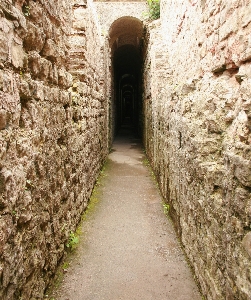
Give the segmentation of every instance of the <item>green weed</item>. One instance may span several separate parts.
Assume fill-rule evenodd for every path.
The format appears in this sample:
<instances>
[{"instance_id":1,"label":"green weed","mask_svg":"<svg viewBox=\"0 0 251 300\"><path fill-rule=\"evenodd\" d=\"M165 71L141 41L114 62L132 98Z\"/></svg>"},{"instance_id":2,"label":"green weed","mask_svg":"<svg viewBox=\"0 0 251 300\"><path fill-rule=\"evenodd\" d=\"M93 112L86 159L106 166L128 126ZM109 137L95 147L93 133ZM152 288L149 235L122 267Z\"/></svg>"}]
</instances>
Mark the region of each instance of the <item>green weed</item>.
<instances>
[{"instance_id":1,"label":"green weed","mask_svg":"<svg viewBox=\"0 0 251 300\"><path fill-rule=\"evenodd\" d=\"M23 7L23 13L26 17L30 16L30 7L26 5L24 6Z\"/></svg>"},{"instance_id":2,"label":"green weed","mask_svg":"<svg viewBox=\"0 0 251 300\"><path fill-rule=\"evenodd\" d=\"M170 205L166 203L164 203L163 206L164 211L165 215L168 215L170 209Z\"/></svg>"},{"instance_id":3,"label":"green weed","mask_svg":"<svg viewBox=\"0 0 251 300\"><path fill-rule=\"evenodd\" d=\"M75 233L71 231L69 237L67 244L66 242L66 247L70 249L71 250L75 248L75 246L79 243L79 239L78 235L77 237Z\"/></svg>"},{"instance_id":4,"label":"green weed","mask_svg":"<svg viewBox=\"0 0 251 300\"><path fill-rule=\"evenodd\" d=\"M147 2L149 9L149 19L151 20L155 20L160 18L160 0L147 0Z\"/></svg>"},{"instance_id":5,"label":"green weed","mask_svg":"<svg viewBox=\"0 0 251 300\"><path fill-rule=\"evenodd\" d=\"M63 271L64 270L69 268L69 262L64 262L62 266Z\"/></svg>"}]
</instances>

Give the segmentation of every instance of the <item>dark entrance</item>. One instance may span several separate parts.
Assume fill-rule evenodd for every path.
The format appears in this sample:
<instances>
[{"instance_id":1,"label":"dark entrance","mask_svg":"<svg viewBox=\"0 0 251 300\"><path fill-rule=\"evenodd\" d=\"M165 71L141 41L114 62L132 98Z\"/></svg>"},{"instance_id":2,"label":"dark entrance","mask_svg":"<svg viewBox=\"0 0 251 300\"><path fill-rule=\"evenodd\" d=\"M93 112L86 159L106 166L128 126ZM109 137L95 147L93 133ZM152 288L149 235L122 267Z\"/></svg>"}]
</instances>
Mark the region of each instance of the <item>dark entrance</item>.
<instances>
[{"instance_id":1,"label":"dark entrance","mask_svg":"<svg viewBox=\"0 0 251 300\"><path fill-rule=\"evenodd\" d=\"M142 100L141 93L142 95L142 44L143 26L141 21L132 17L124 17L115 21L112 25L110 31L110 42L112 58L113 96L112 102L113 106L113 117L114 132L117 133L122 128L129 128L139 135L141 135L141 128Z\"/></svg>"}]
</instances>

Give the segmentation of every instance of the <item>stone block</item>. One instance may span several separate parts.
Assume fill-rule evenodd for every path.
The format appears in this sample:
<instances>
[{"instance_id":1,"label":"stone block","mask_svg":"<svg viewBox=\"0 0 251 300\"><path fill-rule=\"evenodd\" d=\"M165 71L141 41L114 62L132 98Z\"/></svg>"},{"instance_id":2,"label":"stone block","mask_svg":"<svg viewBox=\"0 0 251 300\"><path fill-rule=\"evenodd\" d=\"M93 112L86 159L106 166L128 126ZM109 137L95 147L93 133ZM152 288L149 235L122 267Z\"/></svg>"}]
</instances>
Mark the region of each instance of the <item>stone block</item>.
<instances>
[{"instance_id":1,"label":"stone block","mask_svg":"<svg viewBox=\"0 0 251 300\"><path fill-rule=\"evenodd\" d=\"M21 99L27 99L31 98L32 95L29 88L29 84L26 80L25 81L22 77L19 84L19 94Z\"/></svg>"},{"instance_id":2,"label":"stone block","mask_svg":"<svg viewBox=\"0 0 251 300\"><path fill-rule=\"evenodd\" d=\"M70 93L67 91L60 91L60 97L61 101L60 102L65 106L67 106L71 104L71 100Z\"/></svg>"},{"instance_id":3,"label":"stone block","mask_svg":"<svg viewBox=\"0 0 251 300\"><path fill-rule=\"evenodd\" d=\"M0 7L4 13L9 19L14 20L20 20L18 19L22 18L22 11L14 6L9 2L11 1L5 0L1 0Z\"/></svg>"},{"instance_id":4,"label":"stone block","mask_svg":"<svg viewBox=\"0 0 251 300\"><path fill-rule=\"evenodd\" d=\"M43 49L41 53L44 56L53 61L55 61L57 58L59 52L58 51L58 45L51 39L47 39L45 42Z\"/></svg>"},{"instance_id":5,"label":"stone block","mask_svg":"<svg viewBox=\"0 0 251 300\"><path fill-rule=\"evenodd\" d=\"M43 26L44 32L46 36L47 37L45 38L52 39L54 34L53 35L54 31L54 27L48 16L44 15L43 16Z\"/></svg>"},{"instance_id":6,"label":"stone block","mask_svg":"<svg viewBox=\"0 0 251 300\"><path fill-rule=\"evenodd\" d=\"M233 33L237 31L239 27L238 20L238 10L235 10L231 16L227 19L226 19L224 24L219 28L219 37L220 41L222 41L228 37Z\"/></svg>"},{"instance_id":7,"label":"stone block","mask_svg":"<svg viewBox=\"0 0 251 300\"><path fill-rule=\"evenodd\" d=\"M58 69L56 65L57 64L52 64L52 68L50 69L49 78L48 76L48 81L52 83L57 85L58 83Z\"/></svg>"},{"instance_id":8,"label":"stone block","mask_svg":"<svg viewBox=\"0 0 251 300\"><path fill-rule=\"evenodd\" d=\"M31 95L37 100L42 101L43 101L45 97L44 94L44 86L42 82L38 81L32 81L29 83L29 87Z\"/></svg>"},{"instance_id":9,"label":"stone block","mask_svg":"<svg viewBox=\"0 0 251 300\"><path fill-rule=\"evenodd\" d=\"M222 72L226 70L226 61L224 57L224 56L219 57L221 58L213 59L213 65L211 69L212 72L214 73L218 73Z\"/></svg>"},{"instance_id":10,"label":"stone block","mask_svg":"<svg viewBox=\"0 0 251 300\"><path fill-rule=\"evenodd\" d=\"M225 117L225 121L227 122L231 122L236 118L236 114L235 111L231 110L230 110Z\"/></svg>"},{"instance_id":11,"label":"stone block","mask_svg":"<svg viewBox=\"0 0 251 300\"><path fill-rule=\"evenodd\" d=\"M0 109L0 130L5 129L7 125L7 114L6 110Z\"/></svg>"},{"instance_id":12,"label":"stone block","mask_svg":"<svg viewBox=\"0 0 251 300\"><path fill-rule=\"evenodd\" d=\"M29 19L33 21L35 23L37 23L39 19L40 22L43 21L45 16L44 15L43 9L41 5L35 1L31 1L31 0L29 2Z\"/></svg>"},{"instance_id":13,"label":"stone block","mask_svg":"<svg viewBox=\"0 0 251 300\"><path fill-rule=\"evenodd\" d=\"M0 107L1 107L7 111L13 113L17 111L19 102L20 99L18 94L13 95L13 94L6 93L2 93L0 90L0 99L1 99L0 103Z\"/></svg>"},{"instance_id":14,"label":"stone block","mask_svg":"<svg viewBox=\"0 0 251 300\"><path fill-rule=\"evenodd\" d=\"M6 216L2 216L2 217L0 220L0 254L2 254L4 250L4 246L13 229L12 216L10 215L4 215Z\"/></svg>"},{"instance_id":15,"label":"stone block","mask_svg":"<svg viewBox=\"0 0 251 300\"><path fill-rule=\"evenodd\" d=\"M47 59L43 58L41 58L40 63L40 69L38 74L38 78L44 81L47 81L50 77L52 73L52 62Z\"/></svg>"},{"instance_id":16,"label":"stone block","mask_svg":"<svg viewBox=\"0 0 251 300\"><path fill-rule=\"evenodd\" d=\"M37 77L40 71L41 65L41 58L39 54L35 51L30 51L28 57L28 66L33 77Z\"/></svg>"},{"instance_id":17,"label":"stone block","mask_svg":"<svg viewBox=\"0 0 251 300\"><path fill-rule=\"evenodd\" d=\"M250 46L244 50L245 51L241 53L239 57L240 61L243 62L250 61L251 57L251 46Z\"/></svg>"},{"instance_id":18,"label":"stone block","mask_svg":"<svg viewBox=\"0 0 251 300\"><path fill-rule=\"evenodd\" d=\"M34 50L38 52L40 52L44 46L45 40L45 34L42 28L36 25L29 21L27 23L27 33L24 39L24 49L25 47L26 51L30 51Z\"/></svg>"},{"instance_id":19,"label":"stone block","mask_svg":"<svg viewBox=\"0 0 251 300\"><path fill-rule=\"evenodd\" d=\"M4 71L0 69L0 90L3 90L4 86Z\"/></svg>"},{"instance_id":20,"label":"stone block","mask_svg":"<svg viewBox=\"0 0 251 300\"><path fill-rule=\"evenodd\" d=\"M241 21L241 26L244 27L248 26L248 25L251 21L251 7L247 5L246 5L241 8L240 8L239 12L239 16Z\"/></svg>"},{"instance_id":21,"label":"stone block","mask_svg":"<svg viewBox=\"0 0 251 300\"><path fill-rule=\"evenodd\" d=\"M239 156L240 157L236 157L235 162L235 175L237 178L244 186L251 187L251 161L249 160L243 159Z\"/></svg>"},{"instance_id":22,"label":"stone block","mask_svg":"<svg viewBox=\"0 0 251 300\"><path fill-rule=\"evenodd\" d=\"M242 64L239 69L237 74L236 75L236 76L240 76L244 78L249 77L247 78L251 78L251 63L245 63L247 64Z\"/></svg>"},{"instance_id":23,"label":"stone block","mask_svg":"<svg viewBox=\"0 0 251 300\"><path fill-rule=\"evenodd\" d=\"M40 56L37 52L33 51L32 50L29 54L28 61L28 65L31 72L31 73L35 79L47 80L52 70L52 63L46 59L40 57Z\"/></svg>"},{"instance_id":24,"label":"stone block","mask_svg":"<svg viewBox=\"0 0 251 300\"><path fill-rule=\"evenodd\" d=\"M4 32L0 32L0 62L5 62L7 61L9 57L9 53L8 40L7 36L2 33Z\"/></svg>"},{"instance_id":25,"label":"stone block","mask_svg":"<svg viewBox=\"0 0 251 300\"><path fill-rule=\"evenodd\" d=\"M221 134L224 130L224 125L221 119L216 117L217 116L208 116L205 122L208 133L212 133Z\"/></svg>"},{"instance_id":26,"label":"stone block","mask_svg":"<svg viewBox=\"0 0 251 300\"><path fill-rule=\"evenodd\" d=\"M13 41L13 43L11 47L11 61L14 67L22 69L24 66L26 58L26 55L23 49L22 45L18 44Z\"/></svg>"},{"instance_id":27,"label":"stone block","mask_svg":"<svg viewBox=\"0 0 251 300\"><path fill-rule=\"evenodd\" d=\"M82 96L87 95L88 93L88 89L89 89L87 84L83 82L78 82L77 86L76 87L77 92ZM74 83L73 87L74 89L74 85L77 83Z\"/></svg>"},{"instance_id":28,"label":"stone block","mask_svg":"<svg viewBox=\"0 0 251 300\"><path fill-rule=\"evenodd\" d=\"M67 89L71 87L72 83L72 75L64 69L63 70L62 68L58 70L58 81L60 86L64 88L68 88Z\"/></svg>"},{"instance_id":29,"label":"stone block","mask_svg":"<svg viewBox=\"0 0 251 300\"><path fill-rule=\"evenodd\" d=\"M78 30L85 31L87 28L87 17L86 19L87 13L88 13L86 9L82 7L77 7L79 8L74 9L74 17L73 28Z\"/></svg>"},{"instance_id":30,"label":"stone block","mask_svg":"<svg viewBox=\"0 0 251 300\"><path fill-rule=\"evenodd\" d=\"M248 232L244 237L242 241L242 244L244 248L250 257L251 257L251 232Z\"/></svg>"},{"instance_id":31,"label":"stone block","mask_svg":"<svg viewBox=\"0 0 251 300\"><path fill-rule=\"evenodd\" d=\"M3 74L3 92L11 94L14 94L15 92L16 83L15 85L16 82L15 77L13 73L14 72L4 71Z\"/></svg>"},{"instance_id":32,"label":"stone block","mask_svg":"<svg viewBox=\"0 0 251 300\"><path fill-rule=\"evenodd\" d=\"M69 43L72 45L76 45L76 47L82 46L83 48L84 46L83 50L86 49L87 40L86 39L86 35L84 34L79 35L75 34L77 35L71 35L69 38Z\"/></svg>"},{"instance_id":33,"label":"stone block","mask_svg":"<svg viewBox=\"0 0 251 300\"><path fill-rule=\"evenodd\" d=\"M18 220L17 221L19 226L22 226L27 223L32 219L32 213L28 211L26 212L23 211L18 217Z\"/></svg>"}]
</instances>

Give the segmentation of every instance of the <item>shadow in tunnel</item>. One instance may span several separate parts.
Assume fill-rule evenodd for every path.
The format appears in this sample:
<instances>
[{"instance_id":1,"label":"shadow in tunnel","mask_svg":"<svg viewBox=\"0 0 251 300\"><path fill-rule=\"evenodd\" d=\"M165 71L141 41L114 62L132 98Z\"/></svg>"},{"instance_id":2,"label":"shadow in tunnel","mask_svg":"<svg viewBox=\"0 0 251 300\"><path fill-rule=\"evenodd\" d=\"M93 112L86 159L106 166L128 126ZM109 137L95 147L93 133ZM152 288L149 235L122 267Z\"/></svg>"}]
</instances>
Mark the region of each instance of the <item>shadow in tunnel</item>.
<instances>
[{"instance_id":1,"label":"shadow in tunnel","mask_svg":"<svg viewBox=\"0 0 251 300\"><path fill-rule=\"evenodd\" d=\"M125 135L132 134L136 137L141 137L142 126L141 122L142 118L142 48L143 23L138 19L133 17L122 17L114 22L109 31L112 62L112 86L113 90L112 109L112 119L113 131L115 135Z\"/></svg>"}]
</instances>

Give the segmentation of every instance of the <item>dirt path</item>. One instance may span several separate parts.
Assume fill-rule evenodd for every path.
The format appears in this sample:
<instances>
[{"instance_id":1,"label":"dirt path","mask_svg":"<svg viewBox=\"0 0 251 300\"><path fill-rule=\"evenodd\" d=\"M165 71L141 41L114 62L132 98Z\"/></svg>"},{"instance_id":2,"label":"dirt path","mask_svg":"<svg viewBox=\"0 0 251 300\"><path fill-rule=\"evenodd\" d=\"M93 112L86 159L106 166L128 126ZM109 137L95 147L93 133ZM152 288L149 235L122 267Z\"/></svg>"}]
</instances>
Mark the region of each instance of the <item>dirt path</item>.
<instances>
[{"instance_id":1,"label":"dirt path","mask_svg":"<svg viewBox=\"0 0 251 300\"><path fill-rule=\"evenodd\" d=\"M162 300L166 299L175 300L196 300L201 298L190 270L186 262L170 221L164 214L162 201L149 169L143 163L144 155L138 141L127 136L116 140L113 146L114 151L110 154L106 175L102 180L100 188L101 198L93 214L87 218L83 225L84 236L78 248L77 253L68 268L63 283L53 299L60 300L151 300Z\"/></svg>"}]
</instances>

